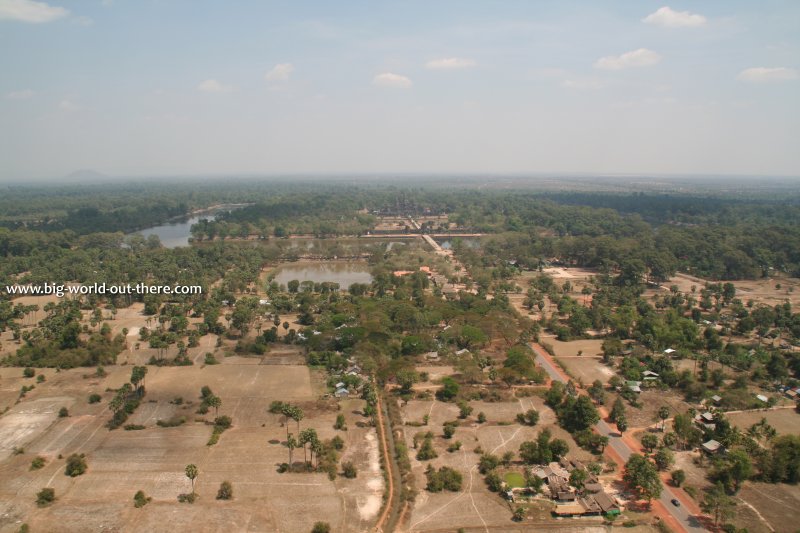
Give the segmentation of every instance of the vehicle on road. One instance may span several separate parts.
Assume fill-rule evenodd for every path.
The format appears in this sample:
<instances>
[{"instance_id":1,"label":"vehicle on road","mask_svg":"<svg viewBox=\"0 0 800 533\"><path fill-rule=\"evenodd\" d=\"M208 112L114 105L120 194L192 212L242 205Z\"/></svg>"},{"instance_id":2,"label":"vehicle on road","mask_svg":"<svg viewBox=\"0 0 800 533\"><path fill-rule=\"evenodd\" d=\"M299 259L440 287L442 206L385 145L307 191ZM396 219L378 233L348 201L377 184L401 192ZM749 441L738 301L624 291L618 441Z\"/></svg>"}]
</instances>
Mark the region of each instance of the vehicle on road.
<instances>
[{"instance_id":1,"label":"vehicle on road","mask_svg":"<svg viewBox=\"0 0 800 533\"><path fill-rule=\"evenodd\" d=\"M671 502L674 506L679 507L682 505L678 499L672 499Z\"/></svg>"}]
</instances>

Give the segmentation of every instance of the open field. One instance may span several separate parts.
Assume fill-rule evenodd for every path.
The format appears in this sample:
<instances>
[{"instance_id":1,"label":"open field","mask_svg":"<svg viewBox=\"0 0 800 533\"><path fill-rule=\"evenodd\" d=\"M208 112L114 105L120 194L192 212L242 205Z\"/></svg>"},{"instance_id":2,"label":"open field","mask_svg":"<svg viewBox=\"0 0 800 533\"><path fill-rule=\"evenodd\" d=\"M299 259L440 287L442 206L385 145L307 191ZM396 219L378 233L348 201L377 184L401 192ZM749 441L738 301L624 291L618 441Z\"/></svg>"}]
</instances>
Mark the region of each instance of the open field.
<instances>
[{"instance_id":1,"label":"open field","mask_svg":"<svg viewBox=\"0 0 800 533\"><path fill-rule=\"evenodd\" d=\"M754 424L759 422L762 418L766 418L769 424L776 429L779 435L784 434L796 434L800 433L800 416L794 408L781 409L733 413L726 415L730 422L741 429L745 430Z\"/></svg>"},{"instance_id":2,"label":"open field","mask_svg":"<svg viewBox=\"0 0 800 533\"><path fill-rule=\"evenodd\" d=\"M595 380L599 380L605 385L615 373L615 369L604 364L600 358L585 355L580 357L575 356L569 357L556 357L556 361L567 370L568 375L572 376L576 381L580 381L586 386L591 385Z\"/></svg>"},{"instance_id":3,"label":"open field","mask_svg":"<svg viewBox=\"0 0 800 533\"><path fill-rule=\"evenodd\" d=\"M738 527L746 527L750 533L759 533L769 531L767 524L777 533L783 533L796 532L798 521L795 513L800 506L800 486L783 484L770 484L755 482L746 482L736 497L745 504L737 506L737 515L734 522Z\"/></svg>"},{"instance_id":4,"label":"open field","mask_svg":"<svg viewBox=\"0 0 800 533\"><path fill-rule=\"evenodd\" d=\"M660 424L660 420L657 419L657 413L660 407L667 406L670 410L670 418L676 414L684 413L693 406L684 401L682 396L679 392L672 390L661 390L653 389L644 391L638 396L638 400L643 404L641 408L636 408L631 406L625 402L627 419L630 428L642 428ZM606 406L610 410L617 396L614 392L607 396ZM669 427L669 421L666 426Z\"/></svg>"},{"instance_id":5,"label":"open field","mask_svg":"<svg viewBox=\"0 0 800 533\"><path fill-rule=\"evenodd\" d=\"M489 528L505 531L514 531L510 507L500 496L488 490L476 466L480 455L473 452L478 446L486 452L501 455L507 451L518 452L521 442L534 439L543 427L550 429L554 438L564 438L570 445L569 456L588 461L592 456L576 446L570 435L556 425L554 413L537 396L510 402L469 402L474 409L472 416L460 422L452 439L443 439L441 426L445 421L457 420L458 408L452 403L412 400L402 410L406 422L420 422L425 414L430 416L429 425L420 427L406 426L405 432L414 478L420 491L403 530L412 531L452 531L461 527L469 529L479 523ZM463 477L462 492L451 492L431 493L423 490L426 483L424 471L428 463L436 467L449 466L459 471ZM416 459L416 450L412 447L415 433L431 431L435 434L434 447L439 457L430 461L421 462ZM540 420L536 427L522 426L513 422L517 413L535 407L541 414ZM462 442L461 450L450 453L445 448L454 441ZM487 423L479 424L474 420L478 412L485 412ZM548 512L544 512L544 520L554 526ZM534 525L535 518L525 522L526 526ZM584 525L591 526L592 520L582 521ZM582 531L591 530L579 526Z\"/></svg>"},{"instance_id":6,"label":"open field","mask_svg":"<svg viewBox=\"0 0 800 533\"><path fill-rule=\"evenodd\" d=\"M332 426L337 413L336 402L316 400L307 366L235 364L231 363L202 367L150 367L146 378L147 396L128 422L146 426L141 431L109 430L104 426L110 417L107 388L116 388L126 381L131 370L123 366L108 367L107 377L84 377L93 370L43 371L48 377L0 419L3 447L0 465L0 531L16 531L24 521L35 531L140 530L155 531L198 530L275 531L308 531L315 520L326 520L338 531L366 531L374 521L380 508L383 485L375 429L358 426L363 401L351 399L341 403L349 431L335 431ZM287 433L281 416L266 412L270 401L279 399L296 403L306 411L301 427L314 427L323 440L338 434L346 441L343 459L355 462L359 478L329 480L326 474L278 474L277 465L288 460L288 451L281 443ZM233 427L224 433L216 446L207 446L212 427L204 422L214 417L195 415L201 386L208 385L224 401L218 413L233 417ZM183 470L188 463L197 464L200 474L194 485L200 499L195 505L178 503L177 496L191 489ZM65 457L72 453L86 453L88 472L74 479L63 475ZM32 383L36 380L22 378L19 368L0 368L1 388L17 391L22 383ZM36 508L35 493L45 486L54 487L58 501L46 508ZM225 503L214 498L223 479L233 483L234 499ZM155 421L175 415L185 416L188 422L178 427L160 428ZM132 498L141 489L154 500L142 509L134 509ZM29 471L30 460L38 455L48 459L42 470ZM88 405L87 396L94 391L103 396L102 403ZM57 419L57 409L68 405L71 416ZM24 447L24 453L8 456L12 446ZM182 396L181 405L170 401ZM303 451L295 450L295 461ZM293 421L289 430L297 432Z\"/></svg>"},{"instance_id":7,"label":"open field","mask_svg":"<svg viewBox=\"0 0 800 533\"><path fill-rule=\"evenodd\" d=\"M789 301L794 307L800 303L800 279L781 276L752 280L731 281L736 288L736 297L746 303L749 299L758 304L773 306ZM714 282L679 272L661 286L666 289L673 285L677 285L680 291L689 294L693 285L698 294L705 284Z\"/></svg>"},{"instance_id":8,"label":"open field","mask_svg":"<svg viewBox=\"0 0 800 533\"><path fill-rule=\"evenodd\" d=\"M600 339L583 339L570 341L566 342L557 340L554 336L543 335L542 340L552 346L557 357L563 357L578 356L578 352L582 351L582 357L602 356L602 345L603 341Z\"/></svg>"}]
</instances>

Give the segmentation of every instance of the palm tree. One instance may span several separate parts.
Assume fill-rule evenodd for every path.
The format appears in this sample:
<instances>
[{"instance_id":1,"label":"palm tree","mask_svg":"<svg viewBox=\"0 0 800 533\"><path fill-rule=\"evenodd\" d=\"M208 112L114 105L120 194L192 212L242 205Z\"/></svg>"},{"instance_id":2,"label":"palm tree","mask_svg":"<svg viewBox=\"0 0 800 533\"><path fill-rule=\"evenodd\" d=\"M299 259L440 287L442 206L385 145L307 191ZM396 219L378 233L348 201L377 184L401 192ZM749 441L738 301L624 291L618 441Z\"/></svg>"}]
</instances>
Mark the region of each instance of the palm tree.
<instances>
[{"instance_id":1,"label":"palm tree","mask_svg":"<svg viewBox=\"0 0 800 533\"><path fill-rule=\"evenodd\" d=\"M284 404L281 410L282 415L286 418L287 440L289 436L289 419L294 417L292 415L295 407L288 403Z\"/></svg>"},{"instance_id":2,"label":"palm tree","mask_svg":"<svg viewBox=\"0 0 800 533\"><path fill-rule=\"evenodd\" d=\"M222 403L221 398L215 395L211 395L206 401L206 402L210 407L214 407L215 409L215 416L219 415L218 414L218 410Z\"/></svg>"},{"instance_id":3,"label":"palm tree","mask_svg":"<svg viewBox=\"0 0 800 533\"><path fill-rule=\"evenodd\" d=\"M192 488L192 494L194 494L194 481L198 474L198 470L197 466L193 464L188 464L185 469L185 475L190 479Z\"/></svg>"},{"instance_id":4,"label":"palm tree","mask_svg":"<svg viewBox=\"0 0 800 533\"><path fill-rule=\"evenodd\" d=\"M287 447L289 450L289 463L290 469L292 464L292 457L293 451L299 444L292 434L289 434L287 438Z\"/></svg>"},{"instance_id":5,"label":"palm tree","mask_svg":"<svg viewBox=\"0 0 800 533\"><path fill-rule=\"evenodd\" d=\"M298 434L300 431L300 421L304 418L304 414L301 408L294 406L292 410L291 418L293 419L297 422L297 426Z\"/></svg>"},{"instance_id":6,"label":"palm tree","mask_svg":"<svg viewBox=\"0 0 800 533\"><path fill-rule=\"evenodd\" d=\"M321 440L317 439L315 435L314 439L311 444L312 458L312 464L313 462L313 454L316 453L317 455L317 465L319 462L319 457L323 450L324 449Z\"/></svg>"},{"instance_id":7,"label":"palm tree","mask_svg":"<svg viewBox=\"0 0 800 533\"><path fill-rule=\"evenodd\" d=\"M658 417L661 421L661 429L663 433L665 430L665 422L668 417L669 419L669 416L670 412L668 407L667 406L663 406L659 408L658 413Z\"/></svg>"}]
</instances>

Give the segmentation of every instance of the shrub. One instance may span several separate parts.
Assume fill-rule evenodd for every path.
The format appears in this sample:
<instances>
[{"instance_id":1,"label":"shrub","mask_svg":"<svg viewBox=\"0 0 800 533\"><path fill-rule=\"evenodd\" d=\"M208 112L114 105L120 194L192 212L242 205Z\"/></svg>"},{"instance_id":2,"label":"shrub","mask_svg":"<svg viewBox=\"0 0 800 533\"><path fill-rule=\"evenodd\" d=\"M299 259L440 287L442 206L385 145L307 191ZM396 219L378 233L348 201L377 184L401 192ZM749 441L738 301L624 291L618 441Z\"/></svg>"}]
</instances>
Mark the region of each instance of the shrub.
<instances>
[{"instance_id":1,"label":"shrub","mask_svg":"<svg viewBox=\"0 0 800 533\"><path fill-rule=\"evenodd\" d=\"M168 419L164 420L159 419L156 423L160 427L176 427L181 425L186 422L186 418L182 416L175 415Z\"/></svg>"},{"instance_id":2,"label":"shrub","mask_svg":"<svg viewBox=\"0 0 800 533\"><path fill-rule=\"evenodd\" d=\"M43 383L46 379L44 375L43 374L39 374L37 377L37 383Z\"/></svg>"},{"instance_id":3,"label":"shrub","mask_svg":"<svg viewBox=\"0 0 800 533\"><path fill-rule=\"evenodd\" d=\"M65 470L65 474L71 477L75 477L81 475L85 473L87 469L87 465L84 454L73 454L68 457Z\"/></svg>"},{"instance_id":4,"label":"shrub","mask_svg":"<svg viewBox=\"0 0 800 533\"><path fill-rule=\"evenodd\" d=\"M330 533L331 529L330 525L326 522L316 522L312 528L311 533Z\"/></svg>"},{"instance_id":5,"label":"shrub","mask_svg":"<svg viewBox=\"0 0 800 533\"><path fill-rule=\"evenodd\" d=\"M268 411L273 414L281 414L283 409L284 408L286 404L284 402L280 401L272 401L268 410Z\"/></svg>"},{"instance_id":6,"label":"shrub","mask_svg":"<svg viewBox=\"0 0 800 533\"><path fill-rule=\"evenodd\" d=\"M357 470L353 463L348 461L343 463L342 462L343 476L349 479L357 478Z\"/></svg>"},{"instance_id":7,"label":"shrub","mask_svg":"<svg viewBox=\"0 0 800 533\"><path fill-rule=\"evenodd\" d=\"M69 412L67 408L68 407L64 407L60 408L58 415L60 418L69 417Z\"/></svg>"},{"instance_id":8,"label":"shrub","mask_svg":"<svg viewBox=\"0 0 800 533\"><path fill-rule=\"evenodd\" d=\"M440 467L438 471L434 469L431 464L426 471L427 483L426 489L431 492L440 492L446 490L453 492L457 492L461 490L462 482L462 474L456 470L446 466Z\"/></svg>"},{"instance_id":9,"label":"shrub","mask_svg":"<svg viewBox=\"0 0 800 533\"><path fill-rule=\"evenodd\" d=\"M193 504L195 501L197 497L196 493L192 492L194 493L184 494L180 494L178 497L178 501L182 503L188 503Z\"/></svg>"},{"instance_id":10,"label":"shrub","mask_svg":"<svg viewBox=\"0 0 800 533\"><path fill-rule=\"evenodd\" d=\"M91 404L99 403L100 402L102 398L100 394L92 393L88 398L88 403Z\"/></svg>"},{"instance_id":11,"label":"shrub","mask_svg":"<svg viewBox=\"0 0 800 533\"><path fill-rule=\"evenodd\" d=\"M53 488L43 488L37 493L37 497L36 501L39 506L45 506L51 503L55 500L55 492Z\"/></svg>"},{"instance_id":12,"label":"shrub","mask_svg":"<svg viewBox=\"0 0 800 533\"><path fill-rule=\"evenodd\" d=\"M46 463L46 459L40 456L36 456L31 462L30 470L36 470L40 469L44 467Z\"/></svg>"},{"instance_id":13,"label":"shrub","mask_svg":"<svg viewBox=\"0 0 800 533\"><path fill-rule=\"evenodd\" d=\"M123 426L123 429L127 431L142 430L146 429L147 428L143 425L135 424L127 424Z\"/></svg>"},{"instance_id":14,"label":"shrub","mask_svg":"<svg viewBox=\"0 0 800 533\"><path fill-rule=\"evenodd\" d=\"M33 378L35 375L35 370L32 368L28 367L23 370L23 377L28 378Z\"/></svg>"},{"instance_id":15,"label":"shrub","mask_svg":"<svg viewBox=\"0 0 800 533\"><path fill-rule=\"evenodd\" d=\"M334 425L334 429L341 430L347 430L346 422L345 419L344 415L340 413L341 414L337 414L336 421Z\"/></svg>"},{"instance_id":16,"label":"shrub","mask_svg":"<svg viewBox=\"0 0 800 533\"><path fill-rule=\"evenodd\" d=\"M134 506L139 509L148 503L153 499L151 497L147 497L145 493L141 490L138 490L134 497Z\"/></svg>"},{"instance_id":17,"label":"shrub","mask_svg":"<svg viewBox=\"0 0 800 533\"><path fill-rule=\"evenodd\" d=\"M215 430L219 429L220 432L230 428L232 424L232 420L228 415L224 415L218 417L214 419Z\"/></svg>"},{"instance_id":18,"label":"shrub","mask_svg":"<svg viewBox=\"0 0 800 533\"><path fill-rule=\"evenodd\" d=\"M344 442L342 438L337 435L332 438L330 442L332 447L337 451L342 450L344 446Z\"/></svg>"},{"instance_id":19,"label":"shrub","mask_svg":"<svg viewBox=\"0 0 800 533\"><path fill-rule=\"evenodd\" d=\"M228 481L223 481L221 484L217 494L216 499L221 500L229 500L233 498L233 491L232 484Z\"/></svg>"},{"instance_id":20,"label":"shrub","mask_svg":"<svg viewBox=\"0 0 800 533\"><path fill-rule=\"evenodd\" d=\"M215 365L219 363L213 354L214 353L206 353L205 356L204 363L207 365Z\"/></svg>"},{"instance_id":21,"label":"shrub","mask_svg":"<svg viewBox=\"0 0 800 533\"><path fill-rule=\"evenodd\" d=\"M461 449L462 444L460 441L456 441L449 446L448 445L447 451L451 453L452 453Z\"/></svg>"}]
</instances>

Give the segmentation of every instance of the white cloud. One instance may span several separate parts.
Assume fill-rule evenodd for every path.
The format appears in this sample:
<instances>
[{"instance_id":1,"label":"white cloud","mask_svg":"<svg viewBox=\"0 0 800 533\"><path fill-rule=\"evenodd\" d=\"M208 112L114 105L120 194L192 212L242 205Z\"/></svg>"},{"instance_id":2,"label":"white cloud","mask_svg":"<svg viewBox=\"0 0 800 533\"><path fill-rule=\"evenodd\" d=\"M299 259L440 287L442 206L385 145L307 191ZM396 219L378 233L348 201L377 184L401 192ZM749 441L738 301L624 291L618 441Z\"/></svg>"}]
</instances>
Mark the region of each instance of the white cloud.
<instances>
[{"instance_id":1,"label":"white cloud","mask_svg":"<svg viewBox=\"0 0 800 533\"><path fill-rule=\"evenodd\" d=\"M675 11L665 5L641 20L644 22L668 28L695 27L704 26L708 20L704 16L686 11Z\"/></svg>"},{"instance_id":2,"label":"white cloud","mask_svg":"<svg viewBox=\"0 0 800 533\"><path fill-rule=\"evenodd\" d=\"M32 90L28 89L24 89L26 90L14 91L10 92L6 94L6 98L18 100L27 99L31 98L34 94Z\"/></svg>"},{"instance_id":3,"label":"white cloud","mask_svg":"<svg viewBox=\"0 0 800 533\"><path fill-rule=\"evenodd\" d=\"M70 112L78 110L79 106L75 103L68 99L63 99L59 104L59 109L66 112Z\"/></svg>"},{"instance_id":4,"label":"white cloud","mask_svg":"<svg viewBox=\"0 0 800 533\"><path fill-rule=\"evenodd\" d=\"M223 93L230 92L234 90L233 86L224 84L215 79L207 79L202 82L197 86L197 90L202 92L215 93Z\"/></svg>"},{"instance_id":5,"label":"white cloud","mask_svg":"<svg viewBox=\"0 0 800 533\"><path fill-rule=\"evenodd\" d=\"M0 19L14 20L31 23L44 23L59 19L68 15L69 11L63 8L32 0L0 0Z\"/></svg>"},{"instance_id":6,"label":"white cloud","mask_svg":"<svg viewBox=\"0 0 800 533\"><path fill-rule=\"evenodd\" d=\"M373 85L384 87L409 88L412 86L412 81L406 76L386 72L388 73L382 73L375 76L372 81Z\"/></svg>"},{"instance_id":7,"label":"white cloud","mask_svg":"<svg viewBox=\"0 0 800 533\"><path fill-rule=\"evenodd\" d=\"M447 58L443 58L429 61L425 64L425 68L432 70L453 70L470 68L476 66L476 62L470 59L454 57Z\"/></svg>"},{"instance_id":8,"label":"white cloud","mask_svg":"<svg viewBox=\"0 0 800 533\"><path fill-rule=\"evenodd\" d=\"M294 66L290 63L281 63L276 65L264 75L264 79L269 82L284 82L288 81L291 75L294 70Z\"/></svg>"},{"instance_id":9,"label":"white cloud","mask_svg":"<svg viewBox=\"0 0 800 533\"><path fill-rule=\"evenodd\" d=\"M619 70L629 68L653 66L661 61L661 55L649 49L641 48L636 50L624 53L618 56L608 56L598 59L594 64L594 68L609 70Z\"/></svg>"},{"instance_id":10,"label":"white cloud","mask_svg":"<svg viewBox=\"0 0 800 533\"><path fill-rule=\"evenodd\" d=\"M791 68L781 67L770 68L766 67L754 67L743 70L736 78L741 81L758 83L767 82L775 82L800 79L800 75L797 70Z\"/></svg>"}]
</instances>

